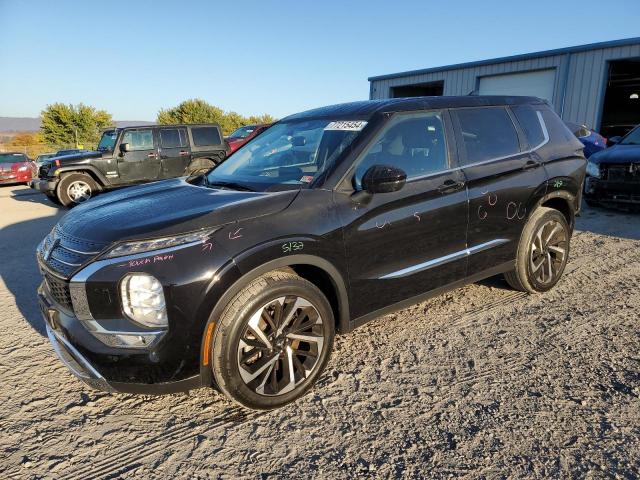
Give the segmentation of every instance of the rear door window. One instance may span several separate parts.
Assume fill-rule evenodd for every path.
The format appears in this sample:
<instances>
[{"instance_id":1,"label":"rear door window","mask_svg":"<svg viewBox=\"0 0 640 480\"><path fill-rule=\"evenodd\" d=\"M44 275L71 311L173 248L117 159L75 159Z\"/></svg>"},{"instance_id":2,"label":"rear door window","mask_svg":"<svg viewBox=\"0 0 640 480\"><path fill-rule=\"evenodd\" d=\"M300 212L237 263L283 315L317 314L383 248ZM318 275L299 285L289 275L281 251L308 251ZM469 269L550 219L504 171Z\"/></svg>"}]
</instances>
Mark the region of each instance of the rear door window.
<instances>
[{"instance_id":1,"label":"rear door window","mask_svg":"<svg viewBox=\"0 0 640 480\"><path fill-rule=\"evenodd\" d=\"M186 131L185 129L171 128L169 129L160 129L160 143L162 148L174 148L183 147L187 146Z\"/></svg>"},{"instance_id":2,"label":"rear door window","mask_svg":"<svg viewBox=\"0 0 640 480\"><path fill-rule=\"evenodd\" d=\"M192 127L191 132L194 146L216 146L220 144L221 140L220 135L216 127Z\"/></svg>"},{"instance_id":3,"label":"rear door window","mask_svg":"<svg viewBox=\"0 0 640 480\"><path fill-rule=\"evenodd\" d=\"M473 108L454 110L457 117L465 151L464 165L472 164L513 155L520 152L520 146L517 131L505 107L489 107L487 108Z\"/></svg>"}]
</instances>

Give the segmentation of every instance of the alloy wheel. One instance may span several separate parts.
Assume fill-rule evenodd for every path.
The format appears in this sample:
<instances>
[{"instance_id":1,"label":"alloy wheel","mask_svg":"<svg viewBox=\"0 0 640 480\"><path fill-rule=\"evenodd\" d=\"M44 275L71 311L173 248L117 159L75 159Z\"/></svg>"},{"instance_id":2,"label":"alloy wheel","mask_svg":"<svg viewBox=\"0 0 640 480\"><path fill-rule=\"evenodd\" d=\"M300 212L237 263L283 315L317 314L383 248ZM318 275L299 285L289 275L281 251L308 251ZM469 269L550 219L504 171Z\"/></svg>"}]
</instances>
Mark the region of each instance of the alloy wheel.
<instances>
[{"instance_id":1,"label":"alloy wheel","mask_svg":"<svg viewBox=\"0 0 640 480\"><path fill-rule=\"evenodd\" d=\"M292 391L308 377L317 365L323 350L326 331L317 308L304 298L292 295L280 297L264 305L252 314L239 342L238 349L238 367L243 382L257 394L268 396L278 396Z\"/></svg>"},{"instance_id":2,"label":"alloy wheel","mask_svg":"<svg viewBox=\"0 0 640 480\"><path fill-rule=\"evenodd\" d=\"M89 185L85 182L77 180L69 184L67 190L67 194L70 199L75 203L82 203L91 198L91 189Z\"/></svg>"},{"instance_id":3,"label":"alloy wheel","mask_svg":"<svg viewBox=\"0 0 640 480\"><path fill-rule=\"evenodd\" d=\"M543 285L551 283L555 280L561 271L566 260L568 241L568 235L563 225L556 220L549 220L542 225L535 234L531 248L530 259L530 267L532 275L536 281Z\"/></svg>"}]
</instances>

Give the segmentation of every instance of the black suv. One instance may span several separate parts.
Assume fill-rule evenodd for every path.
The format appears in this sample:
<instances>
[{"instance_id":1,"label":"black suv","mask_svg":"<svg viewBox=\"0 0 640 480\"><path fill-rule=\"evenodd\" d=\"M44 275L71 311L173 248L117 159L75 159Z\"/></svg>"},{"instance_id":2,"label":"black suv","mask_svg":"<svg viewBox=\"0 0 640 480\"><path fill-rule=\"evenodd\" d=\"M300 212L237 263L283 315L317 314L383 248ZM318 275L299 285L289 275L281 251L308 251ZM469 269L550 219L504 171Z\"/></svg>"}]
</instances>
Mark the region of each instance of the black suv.
<instances>
[{"instance_id":1,"label":"black suv","mask_svg":"<svg viewBox=\"0 0 640 480\"><path fill-rule=\"evenodd\" d=\"M58 155L49 159L39 168L38 177L31 182L31 187L44 193L55 203L67 206L83 203L99 192L115 188L192 174L197 171L209 169L226 157L229 147L223 138L220 126L213 124L196 125L164 125L117 128L104 131L96 151L78 151L73 154Z\"/></svg>"},{"instance_id":2,"label":"black suv","mask_svg":"<svg viewBox=\"0 0 640 480\"><path fill-rule=\"evenodd\" d=\"M170 180L110 193L70 211L37 248L37 257L44 279L38 293L49 337L60 357L76 375L94 387L110 391L160 393L213 385L244 406L257 409L276 408L299 397L313 385L327 364L336 332L347 332L371 319L485 277L502 274L516 290L544 293L558 282L565 267L586 166L581 144L546 103L536 98L468 96L363 101L313 110L284 118L203 176Z\"/></svg>"}]
</instances>

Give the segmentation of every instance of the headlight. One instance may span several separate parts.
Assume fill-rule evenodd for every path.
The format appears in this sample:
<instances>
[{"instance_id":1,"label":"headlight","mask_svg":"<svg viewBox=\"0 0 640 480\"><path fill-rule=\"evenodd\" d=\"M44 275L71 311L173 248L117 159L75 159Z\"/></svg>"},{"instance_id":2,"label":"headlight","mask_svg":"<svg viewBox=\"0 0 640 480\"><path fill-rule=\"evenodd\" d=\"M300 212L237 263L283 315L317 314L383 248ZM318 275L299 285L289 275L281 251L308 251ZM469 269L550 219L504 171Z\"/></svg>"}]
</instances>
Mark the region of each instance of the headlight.
<instances>
[{"instance_id":1,"label":"headlight","mask_svg":"<svg viewBox=\"0 0 640 480\"><path fill-rule=\"evenodd\" d=\"M599 165L590 161L588 161L586 171L587 175L597 178L600 178L600 169Z\"/></svg>"},{"instance_id":2,"label":"headlight","mask_svg":"<svg viewBox=\"0 0 640 480\"><path fill-rule=\"evenodd\" d=\"M121 282L120 289L122 304L124 313L131 319L143 325L151 327L167 327L168 323L163 288L159 281L154 277L150 275L141 273L133 273L125 276Z\"/></svg>"},{"instance_id":3,"label":"headlight","mask_svg":"<svg viewBox=\"0 0 640 480\"><path fill-rule=\"evenodd\" d=\"M184 245L201 243L216 230L209 229L177 236L160 238L149 240L128 242L117 245L105 254L103 258L110 258L123 256L157 250Z\"/></svg>"}]
</instances>

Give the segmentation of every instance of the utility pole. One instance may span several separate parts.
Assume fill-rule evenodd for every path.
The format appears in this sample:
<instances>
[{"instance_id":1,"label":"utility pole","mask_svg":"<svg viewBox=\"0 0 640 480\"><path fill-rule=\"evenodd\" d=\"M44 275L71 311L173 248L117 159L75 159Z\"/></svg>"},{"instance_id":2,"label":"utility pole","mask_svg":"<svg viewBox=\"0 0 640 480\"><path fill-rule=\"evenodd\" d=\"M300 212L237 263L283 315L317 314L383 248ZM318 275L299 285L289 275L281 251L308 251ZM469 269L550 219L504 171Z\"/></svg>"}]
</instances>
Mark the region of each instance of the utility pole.
<instances>
[{"instance_id":1,"label":"utility pole","mask_svg":"<svg viewBox=\"0 0 640 480\"><path fill-rule=\"evenodd\" d=\"M78 147L78 138L77 127L74 127L75 140L75 144L76 150Z\"/></svg>"}]
</instances>

